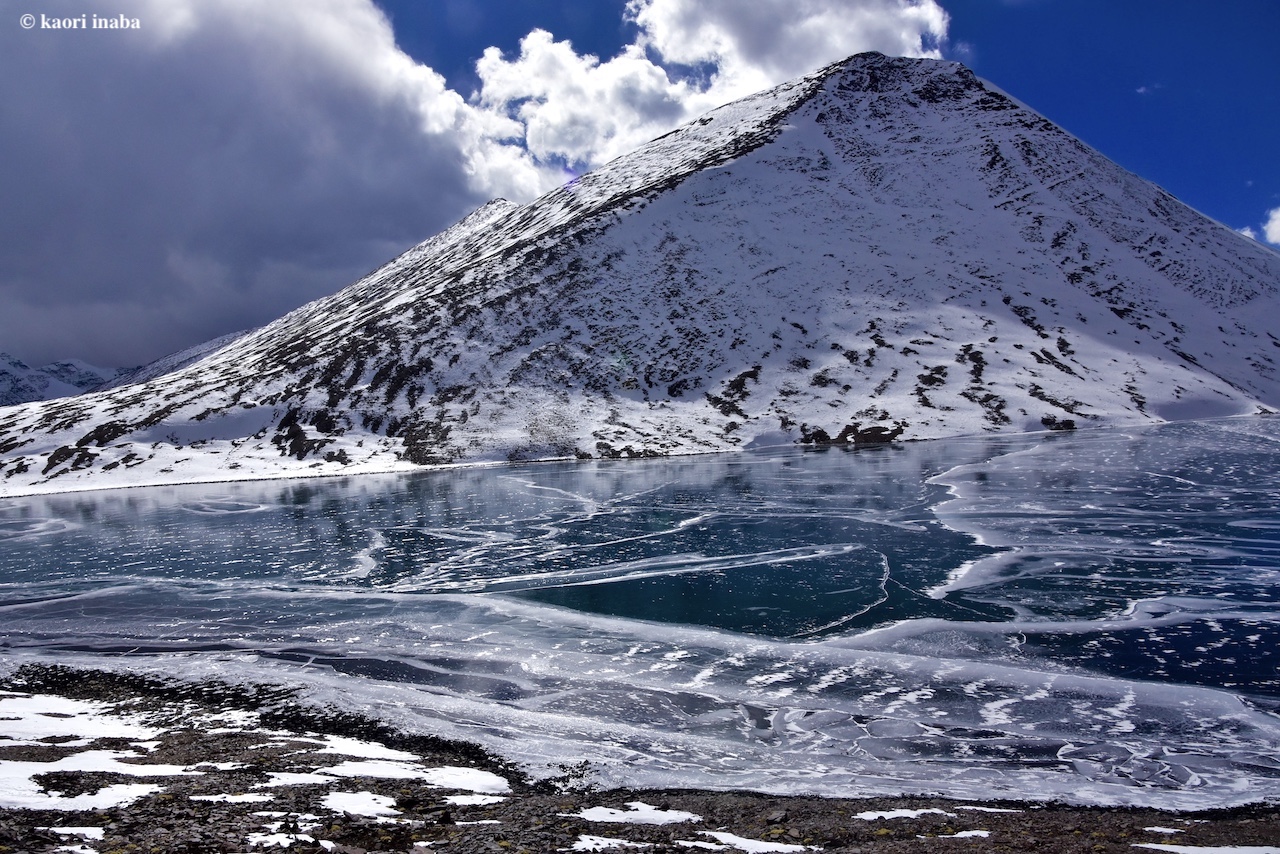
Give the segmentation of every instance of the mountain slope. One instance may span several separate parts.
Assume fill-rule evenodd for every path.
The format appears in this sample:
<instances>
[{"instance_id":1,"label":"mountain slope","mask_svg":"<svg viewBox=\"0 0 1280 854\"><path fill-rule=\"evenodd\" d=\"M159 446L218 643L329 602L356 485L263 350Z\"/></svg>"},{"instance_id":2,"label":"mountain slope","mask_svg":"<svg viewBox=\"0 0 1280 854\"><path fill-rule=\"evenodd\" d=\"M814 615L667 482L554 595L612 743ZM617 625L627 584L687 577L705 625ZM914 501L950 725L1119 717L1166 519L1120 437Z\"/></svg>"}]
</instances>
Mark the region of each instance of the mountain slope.
<instances>
[{"instance_id":1,"label":"mountain slope","mask_svg":"<svg viewBox=\"0 0 1280 854\"><path fill-rule=\"evenodd\" d=\"M248 333L245 329L238 332L230 333L167 355L139 367L119 371L114 378L92 390L106 390L123 386L143 383L181 369L202 359Z\"/></svg>"},{"instance_id":2,"label":"mountain slope","mask_svg":"<svg viewBox=\"0 0 1280 854\"><path fill-rule=\"evenodd\" d=\"M525 206L495 201L358 282L239 339L200 362L145 383L62 401L0 410L0 489L14 493L149 482L365 471L447 462L568 456L612 457L726 450L760 441L863 442L1249 413L1280 405L1279 341L1269 330L1280 288L1280 255L1185 207L1159 188L1125 171L955 64L864 54L768 92L728 105Z\"/></svg>"}]
</instances>

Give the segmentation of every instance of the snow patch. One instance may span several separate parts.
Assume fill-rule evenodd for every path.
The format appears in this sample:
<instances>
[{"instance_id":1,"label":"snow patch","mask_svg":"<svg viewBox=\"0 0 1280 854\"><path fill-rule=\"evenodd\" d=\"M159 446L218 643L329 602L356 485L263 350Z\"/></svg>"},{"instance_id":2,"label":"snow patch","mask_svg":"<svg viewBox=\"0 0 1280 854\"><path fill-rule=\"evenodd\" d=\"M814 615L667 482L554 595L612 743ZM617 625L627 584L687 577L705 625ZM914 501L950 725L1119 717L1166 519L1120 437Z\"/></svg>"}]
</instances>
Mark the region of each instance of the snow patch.
<instances>
[{"instance_id":1,"label":"snow patch","mask_svg":"<svg viewBox=\"0 0 1280 854\"><path fill-rule=\"evenodd\" d=\"M574 842L568 850L577 851L599 851L617 848L646 848L653 847L651 843L641 843L613 838L588 835L579 835L578 840Z\"/></svg>"},{"instance_id":2,"label":"snow patch","mask_svg":"<svg viewBox=\"0 0 1280 854\"><path fill-rule=\"evenodd\" d=\"M680 810L664 810L639 801L626 803L628 810L621 810L605 807L595 807L587 808L575 814L560 814L566 817L575 817L590 821L599 822L662 825L674 823L702 821L701 816Z\"/></svg>"},{"instance_id":3,"label":"snow patch","mask_svg":"<svg viewBox=\"0 0 1280 854\"><path fill-rule=\"evenodd\" d=\"M775 852L798 852L810 850L822 850L815 846L808 846L796 844L770 842L746 838L722 831L699 831L704 835L714 838L722 844L750 854L771 854Z\"/></svg>"},{"instance_id":4,"label":"snow patch","mask_svg":"<svg viewBox=\"0 0 1280 854\"><path fill-rule=\"evenodd\" d=\"M400 812L395 809L395 798L364 791L358 792L330 792L320 801L324 807L334 812L370 817L399 816Z\"/></svg>"}]
</instances>

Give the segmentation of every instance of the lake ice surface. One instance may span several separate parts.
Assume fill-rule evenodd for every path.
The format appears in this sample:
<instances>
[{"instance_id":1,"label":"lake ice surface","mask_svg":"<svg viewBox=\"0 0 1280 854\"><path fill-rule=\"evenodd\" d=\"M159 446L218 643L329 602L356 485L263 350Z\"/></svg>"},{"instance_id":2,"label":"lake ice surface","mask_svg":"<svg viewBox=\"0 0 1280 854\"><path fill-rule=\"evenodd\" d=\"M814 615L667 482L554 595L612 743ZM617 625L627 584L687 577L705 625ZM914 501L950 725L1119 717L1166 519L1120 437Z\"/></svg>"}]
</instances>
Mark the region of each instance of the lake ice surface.
<instances>
[{"instance_id":1,"label":"lake ice surface","mask_svg":"<svg viewBox=\"0 0 1280 854\"><path fill-rule=\"evenodd\" d=\"M149 488L0 500L0 647L9 666L37 660L302 685L308 697L420 730L480 742L544 777L586 760L599 784L713 787L841 795L905 793L1201 808L1280 796L1280 419L1248 418L1060 434L944 440L859 450L793 448L664 460L559 463L453 469L407 475Z\"/></svg>"}]
</instances>

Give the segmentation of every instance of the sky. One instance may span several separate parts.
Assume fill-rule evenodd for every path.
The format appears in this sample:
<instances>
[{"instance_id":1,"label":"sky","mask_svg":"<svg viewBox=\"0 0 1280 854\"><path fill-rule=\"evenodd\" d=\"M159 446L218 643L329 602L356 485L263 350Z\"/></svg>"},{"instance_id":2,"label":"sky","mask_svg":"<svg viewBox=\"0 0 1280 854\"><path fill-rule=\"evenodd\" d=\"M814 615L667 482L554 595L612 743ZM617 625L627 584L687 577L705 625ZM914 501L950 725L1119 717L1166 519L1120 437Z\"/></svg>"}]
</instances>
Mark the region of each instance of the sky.
<instances>
[{"instance_id":1,"label":"sky","mask_svg":"<svg viewBox=\"0 0 1280 854\"><path fill-rule=\"evenodd\" d=\"M1157 183L1192 207L1254 239L1280 246L1280 2L1270 0L619 0L0 0L0 349L35 366L70 357L104 367L134 366L220 335L261 325L312 299L331 294L494 197L524 202L717 106L864 50L957 60L1127 168ZM127 27L87 29L50 26L82 17Z\"/></svg>"}]
</instances>

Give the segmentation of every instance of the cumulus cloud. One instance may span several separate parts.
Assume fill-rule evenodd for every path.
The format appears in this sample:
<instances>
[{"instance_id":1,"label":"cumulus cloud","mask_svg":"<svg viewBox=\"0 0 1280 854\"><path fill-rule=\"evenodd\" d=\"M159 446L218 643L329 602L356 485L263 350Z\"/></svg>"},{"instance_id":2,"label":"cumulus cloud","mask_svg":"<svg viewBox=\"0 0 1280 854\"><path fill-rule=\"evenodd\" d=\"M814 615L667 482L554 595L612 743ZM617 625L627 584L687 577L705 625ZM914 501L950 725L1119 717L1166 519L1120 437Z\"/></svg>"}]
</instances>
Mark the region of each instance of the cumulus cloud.
<instances>
[{"instance_id":1,"label":"cumulus cloud","mask_svg":"<svg viewBox=\"0 0 1280 854\"><path fill-rule=\"evenodd\" d=\"M629 0L625 12L638 28L638 38L619 55L606 61L576 53L571 44L537 30L521 41L519 54L508 60L497 48L488 49L476 67L482 84L479 100L483 107L507 115L524 126L526 147L540 161L595 166L716 106L785 81L860 51L877 50L891 55L938 56L937 46L946 35L947 13L933 0L756 0L748 5L734 0Z\"/></svg>"},{"instance_id":2,"label":"cumulus cloud","mask_svg":"<svg viewBox=\"0 0 1280 854\"><path fill-rule=\"evenodd\" d=\"M0 235L0 347L36 364L71 355L104 365L138 363L226 332L262 323L312 298L330 293L496 195L524 201L562 181L564 166L589 169L709 108L862 50L932 56L946 31L946 15L934 0L630 0L626 8L638 38L612 58L585 56L549 32L533 30L510 58L491 48L477 60L480 90L465 97L399 49L388 18L369 0L118 0L110 11L143 21L136 32L62 32L0 27ZM86 11L78 0L41 0L46 16L77 16Z\"/></svg>"},{"instance_id":3,"label":"cumulus cloud","mask_svg":"<svg viewBox=\"0 0 1280 854\"><path fill-rule=\"evenodd\" d=\"M856 52L875 49L893 55L938 56L937 45L946 33L947 15L933 0L759 0L746 4L732 0L628 0L628 12L642 29L642 43L656 50L666 62L688 65L715 64L716 85L740 95L803 73Z\"/></svg>"},{"instance_id":4,"label":"cumulus cloud","mask_svg":"<svg viewBox=\"0 0 1280 854\"><path fill-rule=\"evenodd\" d=\"M616 157L679 123L687 114L691 103L699 93L687 84L672 80L664 69L650 61L639 46L629 46L618 56L604 62L591 55L578 55L568 41L556 41L547 31L535 30L521 41L519 55L508 61L497 48L488 48L476 66L482 85L478 103L485 109L514 119L520 125L525 148L540 162L594 166Z\"/></svg>"},{"instance_id":5,"label":"cumulus cloud","mask_svg":"<svg viewBox=\"0 0 1280 854\"><path fill-rule=\"evenodd\" d=\"M1267 219L1263 226L1263 234L1267 242L1276 245L1280 245L1280 206L1269 211Z\"/></svg>"}]
</instances>

